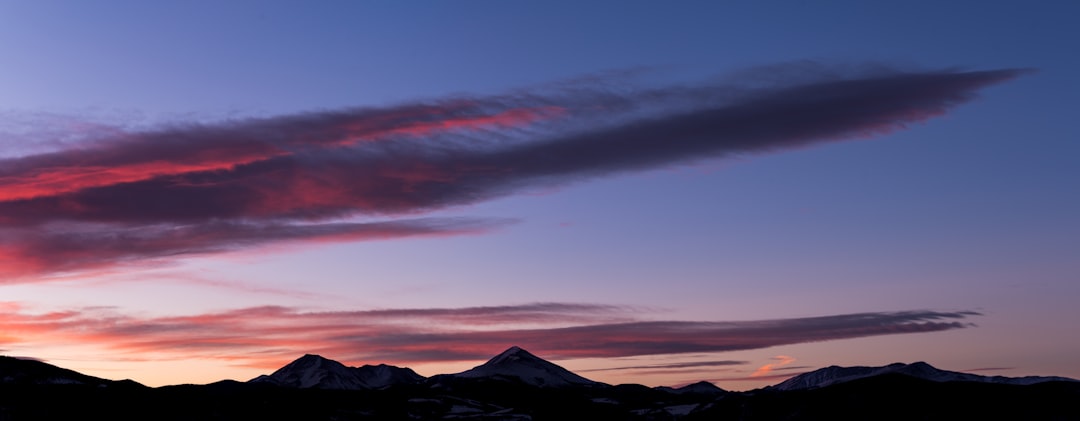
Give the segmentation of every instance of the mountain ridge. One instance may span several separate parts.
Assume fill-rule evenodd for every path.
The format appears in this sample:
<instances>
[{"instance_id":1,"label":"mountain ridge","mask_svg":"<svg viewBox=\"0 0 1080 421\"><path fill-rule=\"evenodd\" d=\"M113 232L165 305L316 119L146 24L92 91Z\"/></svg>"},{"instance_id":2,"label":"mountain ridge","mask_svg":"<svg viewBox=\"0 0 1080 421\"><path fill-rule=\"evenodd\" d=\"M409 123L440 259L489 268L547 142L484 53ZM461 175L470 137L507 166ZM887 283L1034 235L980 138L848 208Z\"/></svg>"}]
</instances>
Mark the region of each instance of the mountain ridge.
<instances>
[{"instance_id":1,"label":"mountain ridge","mask_svg":"<svg viewBox=\"0 0 1080 421\"><path fill-rule=\"evenodd\" d=\"M0 356L0 384L27 385L59 385L63 384L96 386L100 387L123 386L146 387L133 380L128 379L118 380L112 380L100 378L80 373L76 371L59 367L37 359L20 358L7 356Z\"/></svg>"},{"instance_id":2,"label":"mountain ridge","mask_svg":"<svg viewBox=\"0 0 1080 421\"><path fill-rule=\"evenodd\" d=\"M860 366L844 367L834 365L794 376L778 384L765 388L785 391L820 388L870 377L874 377L887 374L899 374L936 382L955 382L992 383L1018 385L1026 385L1054 381L1078 381L1070 378L1054 376L1027 376L1021 377L987 376L939 369L923 361L919 361L910 364L900 363L894 363L883 366Z\"/></svg>"},{"instance_id":3,"label":"mountain ridge","mask_svg":"<svg viewBox=\"0 0 1080 421\"><path fill-rule=\"evenodd\" d=\"M415 384L427 379L408 368L383 364L375 365L364 365L360 367L350 367L336 361L312 354L306 354L268 375L261 375L248 381L250 383L267 383L279 386L305 389L309 388L322 389L354 390L377 389L399 384Z\"/></svg>"},{"instance_id":4,"label":"mountain ridge","mask_svg":"<svg viewBox=\"0 0 1080 421\"><path fill-rule=\"evenodd\" d=\"M376 389L403 384L420 384L441 379L517 379L528 385L540 387L601 386L606 384L585 378L562 367L536 356L517 346L512 346L483 364L459 373L435 375L429 378L421 375L409 368L383 364L350 367L331 359L312 354L306 354L271 373L260 375L246 382L256 384L268 384L281 387L356 390ZM883 366L830 366L796 375L775 385L764 387L765 390L795 390L819 388L863 378L895 373L937 382L963 382L1026 385L1049 382L1079 382L1075 379L1057 376L1025 376L1021 377L987 376L939 369L925 362L912 363L894 363ZM132 380L111 380L94 377L34 359L0 356L0 384L66 384L107 385L130 384L146 387ZM707 394L728 392L711 383L699 382L678 388L657 385L654 389L672 393L693 392Z\"/></svg>"}]
</instances>

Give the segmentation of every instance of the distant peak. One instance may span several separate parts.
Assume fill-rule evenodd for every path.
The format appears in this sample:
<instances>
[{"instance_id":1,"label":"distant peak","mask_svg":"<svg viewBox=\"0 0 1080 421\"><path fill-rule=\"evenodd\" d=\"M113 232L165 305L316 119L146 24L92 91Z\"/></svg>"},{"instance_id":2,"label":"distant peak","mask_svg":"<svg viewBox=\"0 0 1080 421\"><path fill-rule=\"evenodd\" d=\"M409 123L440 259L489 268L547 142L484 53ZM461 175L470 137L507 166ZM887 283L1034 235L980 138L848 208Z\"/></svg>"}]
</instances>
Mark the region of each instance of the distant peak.
<instances>
[{"instance_id":1,"label":"distant peak","mask_svg":"<svg viewBox=\"0 0 1080 421\"><path fill-rule=\"evenodd\" d=\"M533 360L546 361L540 358L517 346L511 346L511 347L489 360L487 364L499 364L509 362L527 360Z\"/></svg>"},{"instance_id":2,"label":"distant peak","mask_svg":"<svg viewBox=\"0 0 1080 421\"><path fill-rule=\"evenodd\" d=\"M485 363L472 369L455 375L455 376L469 378L496 376L516 377L530 384L545 387L550 386L555 387L569 385L575 385L594 384L594 382L571 372L559 366L534 355L517 346L512 346Z\"/></svg>"},{"instance_id":3,"label":"distant peak","mask_svg":"<svg viewBox=\"0 0 1080 421\"><path fill-rule=\"evenodd\" d=\"M314 354L306 354L281 368L280 370L295 370L300 369L304 370L321 367L337 367L344 368L345 366L339 362Z\"/></svg>"},{"instance_id":4,"label":"distant peak","mask_svg":"<svg viewBox=\"0 0 1080 421\"><path fill-rule=\"evenodd\" d=\"M939 369L923 361L919 361L908 364L898 362L879 367L869 367L863 366L845 367L833 366L801 374L784 381L774 387L780 390L790 390L818 388L859 379L889 374L898 374L935 382L971 382L1017 384L1023 385L1056 380L1060 378L1034 376L1022 378L1015 378L998 376L990 377L967 373Z\"/></svg>"},{"instance_id":5,"label":"distant peak","mask_svg":"<svg viewBox=\"0 0 1080 421\"><path fill-rule=\"evenodd\" d=\"M509 355L521 353L529 354L528 352L518 346L515 345L510 347L501 353L500 355Z\"/></svg>"},{"instance_id":6,"label":"distant peak","mask_svg":"<svg viewBox=\"0 0 1080 421\"><path fill-rule=\"evenodd\" d=\"M667 387L660 387L659 390L663 390L670 393L681 394L714 394L725 393L726 391L712 383L707 381L701 381L675 388Z\"/></svg>"},{"instance_id":7,"label":"distant peak","mask_svg":"<svg viewBox=\"0 0 1080 421\"><path fill-rule=\"evenodd\" d=\"M250 381L260 383L269 383L288 387L353 390L374 389L396 384L414 384L425 378L410 369L381 364L376 366L350 367L336 361L312 354L306 354L267 376L260 376Z\"/></svg>"}]
</instances>

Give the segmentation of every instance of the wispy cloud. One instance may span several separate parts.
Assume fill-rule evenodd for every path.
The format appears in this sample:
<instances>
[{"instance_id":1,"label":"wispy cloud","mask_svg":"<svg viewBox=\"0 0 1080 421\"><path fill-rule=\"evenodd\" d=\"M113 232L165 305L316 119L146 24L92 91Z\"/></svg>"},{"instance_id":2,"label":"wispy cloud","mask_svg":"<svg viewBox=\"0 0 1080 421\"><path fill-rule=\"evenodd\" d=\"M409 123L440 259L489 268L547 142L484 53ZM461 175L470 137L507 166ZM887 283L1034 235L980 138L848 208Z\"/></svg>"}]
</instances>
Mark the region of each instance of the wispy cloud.
<instances>
[{"instance_id":1,"label":"wispy cloud","mask_svg":"<svg viewBox=\"0 0 1080 421\"><path fill-rule=\"evenodd\" d=\"M771 358L778 362L766 364L760 367L751 374L750 377L760 377L767 376L774 370L789 365L797 360L793 357L782 355Z\"/></svg>"},{"instance_id":2,"label":"wispy cloud","mask_svg":"<svg viewBox=\"0 0 1080 421\"><path fill-rule=\"evenodd\" d=\"M303 353L317 353L352 362L389 362L396 363L483 360L511 345L520 345L551 358L617 357L714 352L754 349L789 344L893 334L943 331L971 326L965 320L979 313L922 311L848 314L817 317L736 322L639 320L641 309L608 305L553 303L468 308L390 309L354 311L308 312L293 308L270 306L178 317L137 317L106 308L81 309L35 314L17 303L6 303L0 317L0 332L5 332L3 346L17 350L45 344L84 344L108 349L115 358L206 359L227 360L234 364L273 368ZM705 365L742 364L736 360L686 364ZM684 364L632 368L665 369L686 368Z\"/></svg>"},{"instance_id":3,"label":"wispy cloud","mask_svg":"<svg viewBox=\"0 0 1080 421\"><path fill-rule=\"evenodd\" d=\"M634 89L564 85L541 91L489 96L461 96L395 106L335 110L213 124L177 124L141 132L110 132L52 151L0 160L0 258L12 277L122 264L150 257L163 258L219 252L280 242L328 240L342 241L478 231L498 225L482 221L408 220L358 222L354 218L400 218L540 188L610 175L739 154L770 152L832 140L866 137L894 131L938 115L974 98L979 89L1017 77L1021 70L907 72L883 68L793 78L802 65L790 64L761 69L752 80L729 79L721 83Z\"/></svg>"},{"instance_id":4,"label":"wispy cloud","mask_svg":"<svg viewBox=\"0 0 1080 421\"><path fill-rule=\"evenodd\" d=\"M119 264L154 265L165 259L187 255L220 252L276 243L365 241L428 236L458 235L484 232L506 224L510 220L455 218L427 218L378 222L286 223L250 223L239 221L209 221L199 224L170 225L84 224L59 223L47 227L29 228L9 228L0 232L0 279L19 280L31 275L100 268Z\"/></svg>"},{"instance_id":5,"label":"wispy cloud","mask_svg":"<svg viewBox=\"0 0 1080 421\"><path fill-rule=\"evenodd\" d=\"M750 382L777 381L785 380L804 373L802 372L789 372L787 373L773 373L765 375L755 376L740 376L715 378L709 379L710 382L732 382L745 381Z\"/></svg>"},{"instance_id":6,"label":"wispy cloud","mask_svg":"<svg viewBox=\"0 0 1080 421\"><path fill-rule=\"evenodd\" d=\"M983 367L981 368L977 368L962 370L962 372L978 372L999 371L1005 371L1017 369L1014 367Z\"/></svg>"},{"instance_id":7,"label":"wispy cloud","mask_svg":"<svg viewBox=\"0 0 1080 421\"><path fill-rule=\"evenodd\" d=\"M676 363L627 366L577 370L581 372L618 371L629 370L651 370L671 371L675 371L687 369L699 369L705 367L719 367L749 364L745 361L725 360L719 360L717 361L700 361Z\"/></svg>"}]
</instances>

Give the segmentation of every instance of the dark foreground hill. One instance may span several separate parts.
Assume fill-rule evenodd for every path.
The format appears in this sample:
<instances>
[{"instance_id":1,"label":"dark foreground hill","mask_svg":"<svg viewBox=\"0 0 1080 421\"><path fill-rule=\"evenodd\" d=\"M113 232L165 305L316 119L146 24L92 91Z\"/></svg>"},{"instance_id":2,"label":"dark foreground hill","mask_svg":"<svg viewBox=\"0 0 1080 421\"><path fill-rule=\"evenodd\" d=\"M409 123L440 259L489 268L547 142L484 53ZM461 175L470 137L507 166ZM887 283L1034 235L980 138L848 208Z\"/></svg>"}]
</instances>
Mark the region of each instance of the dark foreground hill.
<instances>
[{"instance_id":1,"label":"dark foreground hill","mask_svg":"<svg viewBox=\"0 0 1080 421\"><path fill-rule=\"evenodd\" d=\"M927 379L892 370L847 381L831 381L825 386L781 390L775 387L747 392L730 392L700 384L682 389L654 388L638 385L608 385L577 377L564 377L570 372L519 349L511 349L465 375L441 375L426 379L409 376L374 389L369 382L355 389L319 387L314 383L237 382L224 381L206 385L186 385L149 388L133 382L35 382L25 372L18 382L2 382L7 374L24 373L18 361L0 368L0 420L102 419L107 420L401 420L410 419L505 420L851 420L860 419L935 420L981 419L1080 420L1080 382L1050 380L1027 385L979 381L941 381L940 371L918 371L933 374ZM297 364L287 371L292 378L326 379L327 368L347 373L329 360L315 360L320 364ZM574 380L553 385L550 376L537 382L536 373ZM62 373L46 369L47 376ZM41 371L43 362L30 368ZM817 378L829 377L824 371Z\"/></svg>"}]
</instances>

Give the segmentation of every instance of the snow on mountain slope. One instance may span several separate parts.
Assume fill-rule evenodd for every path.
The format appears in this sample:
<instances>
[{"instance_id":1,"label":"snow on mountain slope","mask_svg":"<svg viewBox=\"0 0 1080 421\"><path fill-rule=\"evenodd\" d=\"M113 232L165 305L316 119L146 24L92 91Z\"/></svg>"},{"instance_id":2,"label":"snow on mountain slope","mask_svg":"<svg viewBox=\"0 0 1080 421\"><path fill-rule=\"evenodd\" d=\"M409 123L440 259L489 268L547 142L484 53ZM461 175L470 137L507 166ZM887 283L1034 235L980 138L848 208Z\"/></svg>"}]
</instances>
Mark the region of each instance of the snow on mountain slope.
<instances>
[{"instance_id":1,"label":"snow on mountain slope","mask_svg":"<svg viewBox=\"0 0 1080 421\"><path fill-rule=\"evenodd\" d=\"M418 383L424 378L410 369L381 364L376 366L348 367L338 362L316 355L307 354L269 375L263 375L251 380L252 383L268 383L286 387L303 388L358 390L380 388L394 384Z\"/></svg>"},{"instance_id":2,"label":"snow on mountain slope","mask_svg":"<svg viewBox=\"0 0 1080 421\"><path fill-rule=\"evenodd\" d=\"M1032 376L1016 378L997 376L984 376L938 369L924 362L917 362L911 364L895 363L880 367L867 367L863 366L847 367L832 366L799 375L771 387L777 390L792 390L817 388L869 377L892 373L896 373L936 382L947 382L958 381L1023 385L1051 381L1074 381L1076 380L1060 377L1044 377Z\"/></svg>"},{"instance_id":3,"label":"snow on mountain slope","mask_svg":"<svg viewBox=\"0 0 1080 421\"><path fill-rule=\"evenodd\" d=\"M410 384L422 382L426 378L416 373L412 369L404 367L400 367L384 364L376 365L364 365L360 367L352 368L358 377L362 378L369 388L380 388L392 385L401 384Z\"/></svg>"},{"instance_id":4,"label":"snow on mountain slope","mask_svg":"<svg viewBox=\"0 0 1080 421\"><path fill-rule=\"evenodd\" d=\"M452 375L453 377L464 378L510 377L519 379L528 384L541 387L562 387L576 385L594 385L598 383L573 373L557 365L540 358L516 346L513 346L484 364L464 372Z\"/></svg>"}]
</instances>

